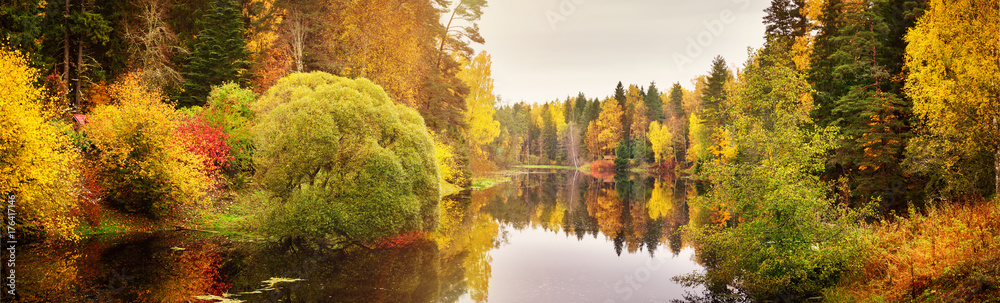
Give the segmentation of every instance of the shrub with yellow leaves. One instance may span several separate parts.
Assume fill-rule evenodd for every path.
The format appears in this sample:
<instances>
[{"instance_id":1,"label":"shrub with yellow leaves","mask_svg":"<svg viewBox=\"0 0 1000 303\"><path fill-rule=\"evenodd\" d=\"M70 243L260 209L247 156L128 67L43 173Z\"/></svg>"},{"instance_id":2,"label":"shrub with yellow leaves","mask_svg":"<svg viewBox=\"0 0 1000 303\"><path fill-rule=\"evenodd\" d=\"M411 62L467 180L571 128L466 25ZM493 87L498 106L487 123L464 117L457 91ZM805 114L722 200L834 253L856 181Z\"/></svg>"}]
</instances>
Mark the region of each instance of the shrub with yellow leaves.
<instances>
[{"instance_id":1,"label":"shrub with yellow leaves","mask_svg":"<svg viewBox=\"0 0 1000 303\"><path fill-rule=\"evenodd\" d=\"M78 179L78 154L63 131L66 125L59 122L49 121L43 113L42 101L46 99L46 92L34 84L39 72L29 67L26 59L19 52L0 49L0 110L5 115L0 121L0 192L4 197L4 208L8 207L8 194L14 194L15 222L21 237L35 235L40 232L63 239L76 239L73 232L78 222L70 214L75 206L75 189Z\"/></svg>"},{"instance_id":2,"label":"shrub with yellow leaves","mask_svg":"<svg viewBox=\"0 0 1000 303\"><path fill-rule=\"evenodd\" d=\"M96 107L89 122L83 129L98 151L93 163L97 171L98 184L104 189L105 199L112 205L127 211L138 212L157 217L166 215L177 206L202 202L211 182L199 168L204 159L186 150L178 135L179 116L171 104L165 103L162 94L145 86L138 76L133 74L125 77L110 87L114 104Z\"/></svg>"}]
</instances>

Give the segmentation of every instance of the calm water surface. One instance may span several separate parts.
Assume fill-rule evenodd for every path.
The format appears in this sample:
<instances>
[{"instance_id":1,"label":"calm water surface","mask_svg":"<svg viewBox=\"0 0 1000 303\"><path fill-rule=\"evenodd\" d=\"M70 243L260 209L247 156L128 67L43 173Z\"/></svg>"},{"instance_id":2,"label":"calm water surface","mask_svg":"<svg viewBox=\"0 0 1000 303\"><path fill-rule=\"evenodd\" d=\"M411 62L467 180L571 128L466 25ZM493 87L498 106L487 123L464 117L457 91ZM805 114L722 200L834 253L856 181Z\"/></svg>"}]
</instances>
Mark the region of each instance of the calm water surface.
<instances>
[{"instance_id":1,"label":"calm water surface","mask_svg":"<svg viewBox=\"0 0 1000 303\"><path fill-rule=\"evenodd\" d=\"M535 171L493 188L447 197L442 201L440 231L430 240L411 242L404 239L370 249L355 247L337 251L312 242L287 240L277 243L241 241L194 232L171 232L93 237L72 245L25 245L18 256L18 302L488 302L667 302L701 294L702 289L681 287L670 278L703 269L692 260L694 250L682 244L678 230L692 218L685 200L691 190L681 181L636 177L601 180L570 171Z\"/></svg>"}]
</instances>

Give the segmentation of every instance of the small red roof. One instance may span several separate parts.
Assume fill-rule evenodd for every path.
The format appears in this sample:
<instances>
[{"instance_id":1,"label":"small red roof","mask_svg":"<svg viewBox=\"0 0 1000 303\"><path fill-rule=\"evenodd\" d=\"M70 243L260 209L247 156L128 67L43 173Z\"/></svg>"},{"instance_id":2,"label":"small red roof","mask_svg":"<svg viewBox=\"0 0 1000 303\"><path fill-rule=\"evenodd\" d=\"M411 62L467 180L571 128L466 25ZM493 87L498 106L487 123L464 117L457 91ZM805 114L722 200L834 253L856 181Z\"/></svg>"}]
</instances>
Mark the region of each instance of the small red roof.
<instances>
[{"instance_id":1,"label":"small red roof","mask_svg":"<svg viewBox=\"0 0 1000 303\"><path fill-rule=\"evenodd\" d=\"M90 116L89 115L77 114L73 114L72 116L75 123L79 124L80 125L84 125L88 124Z\"/></svg>"}]
</instances>

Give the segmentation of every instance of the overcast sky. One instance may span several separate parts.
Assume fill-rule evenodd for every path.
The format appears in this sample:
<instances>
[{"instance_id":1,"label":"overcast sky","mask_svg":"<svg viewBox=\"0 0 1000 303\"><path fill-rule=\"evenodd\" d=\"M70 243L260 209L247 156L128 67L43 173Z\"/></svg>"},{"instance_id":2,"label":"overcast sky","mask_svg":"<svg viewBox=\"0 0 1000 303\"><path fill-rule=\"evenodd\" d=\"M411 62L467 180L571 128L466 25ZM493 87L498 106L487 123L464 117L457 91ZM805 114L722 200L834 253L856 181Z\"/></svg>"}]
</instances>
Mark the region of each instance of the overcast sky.
<instances>
[{"instance_id":1,"label":"overcast sky","mask_svg":"<svg viewBox=\"0 0 1000 303\"><path fill-rule=\"evenodd\" d=\"M771 2L767 0L534 0L491 0L479 24L487 44L474 46L478 50L485 50L492 55L492 70L495 81L495 94L501 95L507 105L518 101L539 102L565 98L583 91L589 98L611 96L618 81L646 86L654 80L662 91L677 81L690 90L692 77L707 73L712 59L721 54L731 66L742 66L747 57L747 47L760 48L763 43L763 11Z\"/></svg>"}]
</instances>

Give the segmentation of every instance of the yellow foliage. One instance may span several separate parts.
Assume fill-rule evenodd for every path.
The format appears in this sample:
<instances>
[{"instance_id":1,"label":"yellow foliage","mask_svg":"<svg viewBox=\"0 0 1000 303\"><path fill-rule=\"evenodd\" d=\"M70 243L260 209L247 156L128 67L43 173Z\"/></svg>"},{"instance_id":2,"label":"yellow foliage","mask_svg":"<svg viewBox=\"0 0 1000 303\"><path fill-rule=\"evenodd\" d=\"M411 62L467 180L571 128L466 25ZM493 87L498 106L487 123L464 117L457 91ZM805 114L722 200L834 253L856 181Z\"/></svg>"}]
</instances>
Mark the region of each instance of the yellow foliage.
<instances>
[{"instance_id":1,"label":"yellow foliage","mask_svg":"<svg viewBox=\"0 0 1000 303\"><path fill-rule=\"evenodd\" d=\"M687 151L687 160L690 162L694 162L700 159L707 159L710 155L709 151L710 139L707 132L707 128L697 114L691 112L689 120L689 135L690 145Z\"/></svg>"},{"instance_id":2,"label":"yellow foliage","mask_svg":"<svg viewBox=\"0 0 1000 303\"><path fill-rule=\"evenodd\" d=\"M38 72L28 66L26 59L18 51L0 50L0 110L5 115L0 121L0 166L0 191L5 206L8 202L7 194L15 193L16 224L31 225L30 221L36 222L44 228L45 232L63 239L76 239L73 230L77 224L77 219L70 217L70 212L75 206L76 185L78 180L78 152L71 144L64 131L68 126L46 120L41 104L46 96L42 89L34 85Z\"/></svg>"},{"instance_id":3,"label":"yellow foliage","mask_svg":"<svg viewBox=\"0 0 1000 303\"><path fill-rule=\"evenodd\" d=\"M656 161L659 163L667 157L673 154L673 136L670 131L669 127L660 125L657 121L649 122L649 130L647 135L652 147Z\"/></svg>"},{"instance_id":4,"label":"yellow foliage","mask_svg":"<svg viewBox=\"0 0 1000 303\"><path fill-rule=\"evenodd\" d=\"M712 141L714 144L709 148L709 152L721 161L730 160L736 157L736 147L732 145L732 138L730 134L720 128L712 134Z\"/></svg>"},{"instance_id":5,"label":"yellow foliage","mask_svg":"<svg viewBox=\"0 0 1000 303\"><path fill-rule=\"evenodd\" d=\"M586 202L588 214L597 221L600 231L609 239L615 238L623 229L624 225L621 219L623 210L623 205L616 191L612 188L599 188L599 186L594 186L586 192Z\"/></svg>"},{"instance_id":6,"label":"yellow foliage","mask_svg":"<svg viewBox=\"0 0 1000 303\"><path fill-rule=\"evenodd\" d=\"M476 150L484 146L493 142L500 133L500 123L494 119L495 110L494 105L496 98L493 93L494 81L491 76L491 56L483 51L470 62L461 58L464 67L456 76L470 88L469 94L465 98L467 110L466 115L466 121L469 126L467 131Z\"/></svg>"},{"instance_id":7,"label":"yellow foliage","mask_svg":"<svg viewBox=\"0 0 1000 303\"><path fill-rule=\"evenodd\" d=\"M664 182L660 179L657 179L654 184L650 199L647 205L648 216L653 220L669 216L673 211L673 187L668 186L664 186ZM667 185L671 185L673 184L667 183Z\"/></svg>"},{"instance_id":8,"label":"yellow foliage","mask_svg":"<svg viewBox=\"0 0 1000 303\"><path fill-rule=\"evenodd\" d=\"M910 72L907 77L906 92L913 100L913 112L920 116L933 134L943 137L954 137L962 141L954 144L967 151L978 149L995 151L1000 140L1000 128L997 124L1000 114L996 109L1000 96L1000 63L997 59L1000 48L998 35L1000 28L996 18L1000 13L1000 1L964 0L954 1L930 0L930 8L907 34L906 67Z\"/></svg>"},{"instance_id":9,"label":"yellow foliage","mask_svg":"<svg viewBox=\"0 0 1000 303\"><path fill-rule=\"evenodd\" d=\"M198 168L202 159L186 150L176 135L178 113L174 111L173 106L164 102L161 94L146 87L137 74L130 74L111 86L111 93L117 104L96 107L89 122L83 129L99 152L95 163L100 184L109 200L114 203L118 203L130 210L145 212L155 215L163 215L175 206L203 202L210 180Z\"/></svg>"},{"instance_id":10,"label":"yellow foliage","mask_svg":"<svg viewBox=\"0 0 1000 303\"><path fill-rule=\"evenodd\" d=\"M598 135L598 146L602 153L606 155L613 153L623 135L622 117L623 113L622 107L618 103L616 99L608 98L601 105L601 111L597 119L595 124Z\"/></svg>"},{"instance_id":11,"label":"yellow foliage","mask_svg":"<svg viewBox=\"0 0 1000 303\"><path fill-rule=\"evenodd\" d=\"M448 145L441 140L435 140L435 157L437 161L441 180L443 182L448 182L454 184L462 184L464 179L455 162L455 155L451 146Z\"/></svg>"}]
</instances>

